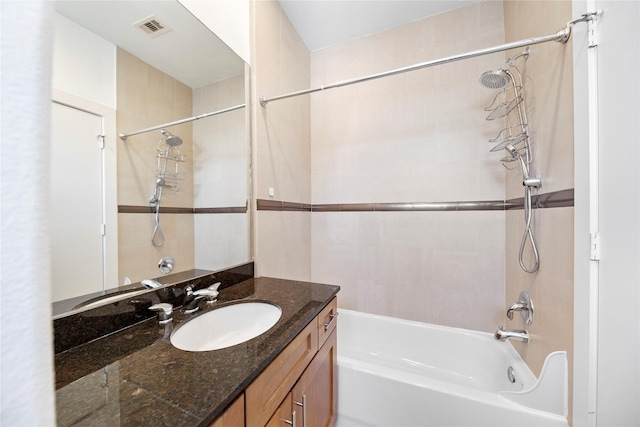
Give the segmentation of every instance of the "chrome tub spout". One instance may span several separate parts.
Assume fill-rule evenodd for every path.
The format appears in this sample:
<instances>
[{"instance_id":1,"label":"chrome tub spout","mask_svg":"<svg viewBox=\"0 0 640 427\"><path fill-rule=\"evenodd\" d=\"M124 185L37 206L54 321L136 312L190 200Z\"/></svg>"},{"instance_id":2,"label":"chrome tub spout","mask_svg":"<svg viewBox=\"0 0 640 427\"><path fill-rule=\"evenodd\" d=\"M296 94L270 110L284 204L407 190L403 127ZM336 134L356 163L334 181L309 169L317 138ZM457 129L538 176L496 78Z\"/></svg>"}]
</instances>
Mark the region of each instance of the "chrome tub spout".
<instances>
[{"instance_id":1,"label":"chrome tub spout","mask_svg":"<svg viewBox=\"0 0 640 427\"><path fill-rule=\"evenodd\" d=\"M529 333L525 330L520 330L504 329L501 325L495 333L494 338L500 341L505 341L509 339L520 341L525 343L529 343Z\"/></svg>"}]
</instances>

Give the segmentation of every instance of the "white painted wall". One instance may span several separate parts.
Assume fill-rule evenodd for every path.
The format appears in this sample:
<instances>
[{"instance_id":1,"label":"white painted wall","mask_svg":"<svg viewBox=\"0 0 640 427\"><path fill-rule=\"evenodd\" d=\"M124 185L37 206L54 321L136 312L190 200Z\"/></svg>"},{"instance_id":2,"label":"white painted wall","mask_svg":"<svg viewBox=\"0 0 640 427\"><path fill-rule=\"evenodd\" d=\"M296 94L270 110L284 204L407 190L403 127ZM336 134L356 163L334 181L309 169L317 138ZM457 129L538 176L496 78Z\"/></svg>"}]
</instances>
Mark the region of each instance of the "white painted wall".
<instances>
[{"instance_id":1,"label":"white painted wall","mask_svg":"<svg viewBox=\"0 0 640 427\"><path fill-rule=\"evenodd\" d=\"M575 88L576 122L576 149L575 326L574 425L623 426L640 426L640 318L634 311L640 303L640 146L640 81L637 76L640 65L640 31L637 24L640 20L640 3L623 1L595 1L596 8L603 10L599 26L598 60L597 64L599 108L599 134L598 227L601 237L601 253L597 277L589 277L588 246L588 196L585 189L588 170L584 166L587 159L585 150L588 121L585 108L586 68L585 52L576 51ZM597 338L597 351L590 367L588 355L589 340ZM584 1L574 1L574 17L578 17L587 8ZM589 291L589 282L597 280L597 301ZM594 302L598 304L591 312L587 307ZM589 373L596 382L587 381Z\"/></svg>"},{"instance_id":2,"label":"white painted wall","mask_svg":"<svg viewBox=\"0 0 640 427\"><path fill-rule=\"evenodd\" d=\"M597 423L601 426L640 426L640 318L634 310L640 304L640 119L640 32L637 27L640 17L640 3L636 1L596 1L598 8L603 10L598 55L600 130L600 190L600 228L602 247L600 266L598 344L598 398Z\"/></svg>"},{"instance_id":3,"label":"white painted wall","mask_svg":"<svg viewBox=\"0 0 640 427\"><path fill-rule=\"evenodd\" d=\"M48 196L47 177L51 83L50 79L51 55L51 39L53 35L53 3L48 1L2 2L0 45L1 82L0 90L2 94L1 117L0 195L0 240L0 426L55 426L54 378L51 309L49 291L50 284L48 236Z\"/></svg>"},{"instance_id":4,"label":"white painted wall","mask_svg":"<svg viewBox=\"0 0 640 427\"><path fill-rule=\"evenodd\" d=\"M178 0L184 6L247 63L250 64L250 31L249 0Z\"/></svg>"},{"instance_id":5,"label":"white painted wall","mask_svg":"<svg viewBox=\"0 0 640 427\"><path fill-rule=\"evenodd\" d=\"M116 46L61 15L56 13L53 43L53 72L52 85L54 89L65 92L108 107L116 109Z\"/></svg>"}]
</instances>

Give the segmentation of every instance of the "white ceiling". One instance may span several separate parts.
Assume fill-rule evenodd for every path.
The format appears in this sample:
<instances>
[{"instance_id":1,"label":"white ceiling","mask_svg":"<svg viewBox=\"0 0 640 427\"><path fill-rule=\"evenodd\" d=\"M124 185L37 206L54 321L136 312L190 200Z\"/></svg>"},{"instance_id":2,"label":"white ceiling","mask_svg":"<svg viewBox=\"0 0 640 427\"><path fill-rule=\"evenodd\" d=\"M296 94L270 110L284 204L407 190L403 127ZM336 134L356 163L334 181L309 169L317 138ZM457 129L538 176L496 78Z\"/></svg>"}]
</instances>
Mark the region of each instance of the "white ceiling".
<instances>
[{"instance_id":1,"label":"white ceiling","mask_svg":"<svg viewBox=\"0 0 640 427\"><path fill-rule=\"evenodd\" d=\"M312 51L349 40L375 33L426 17L436 15L454 9L475 3L482 0L279 0L281 6L303 40L308 49Z\"/></svg>"},{"instance_id":2,"label":"white ceiling","mask_svg":"<svg viewBox=\"0 0 640 427\"><path fill-rule=\"evenodd\" d=\"M193 88L198 88L211 83L244 73L244 62L226 45L177 1L157 1L153 0L141 1L65 1L59 0L55 2L57 12L94 33L129 52L158 69ZM154 15L163 24L172 30L154 38L149 36L133 24Z\"/></svg>"},{"instance_id":3,"label":"white ceiling","mask_svg":"<svg viewBox=\"0 0 640 427\"><path fill-rule=\"evenodd\" d=\"M191 87L195 88L243 73L245 63L177 1L156 0L136 1L72 1L56 0L56 10L61 14ZM315 50L348 40L375 33L413 21L474 3L482 0L279 0L283 9L310 50ZM153 15L161 22L173 30L152 39L132 24Z\"/></svg>"}]
</instances>

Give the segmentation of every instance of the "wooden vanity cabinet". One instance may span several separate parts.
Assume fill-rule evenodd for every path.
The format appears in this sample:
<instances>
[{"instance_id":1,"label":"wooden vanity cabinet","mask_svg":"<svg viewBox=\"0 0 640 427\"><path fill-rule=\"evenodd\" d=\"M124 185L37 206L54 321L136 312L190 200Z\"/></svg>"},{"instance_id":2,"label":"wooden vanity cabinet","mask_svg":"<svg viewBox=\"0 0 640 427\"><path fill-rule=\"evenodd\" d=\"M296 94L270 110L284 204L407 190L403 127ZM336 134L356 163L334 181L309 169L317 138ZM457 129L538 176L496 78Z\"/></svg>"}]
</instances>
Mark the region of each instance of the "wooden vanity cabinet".
<instances>
[{"instance_id":1,"label":"wooden vanity cabinet","mask_svg":"<svg viewBox=\"0 0 640 427\"><path fill-rule=\"evenodd\" d=\"M246 407L246 427L262 427L266 425L311 361L317 352L317 331L315 322L311 322L263 371L249 386L245 391Z\"/></svg>"},{"instance_id":2,"label":"wooden vanity cabinet","mask_svg":"<svg viewBox=\"0 0 640 427\"><path fill-rule=\"evenodd\" d=\"M295 425L292 417L296 415L293 408L292 397L292 393L288 393L285 399L265 426L266 427L287 427Z\"/></svg>"},{"instance_id":3,"label":"wooden vanity cabinet","mask_svg":"<svg viewBox=\"0 0 640 427\"><path fill-rule=\"evenodd\" d=\"M330 304L278 355L245 391L246 407L246 427L285 427L289 426L302 427L328 427L334 423L336 405L337 337L335 316L337 312L337 301L335 297Z\"/></svg>"},{"instance_id":4,"label":"wooden vanity cabinet","mask_svg":"<svg viewBox=\"0 0 640 427\"><path fill-rule=\"evenodd\" d=\"M292 395L297 427L329 427L333 425L336 411L337 363L337 336L335 329L327 338L324 344L298 381L292 391Z\"/></svg>"},{"instance_id":5,"label":"wooden vanity cabinet","mask_svg":"<svg viewBox=\"0 0 640 427\"><path fill-rule=\"evenodd\" d=\"M226 410L209 425L209 427L245 427L245 401L244 394L241 394Z\"/></svg>"}]
</instances>

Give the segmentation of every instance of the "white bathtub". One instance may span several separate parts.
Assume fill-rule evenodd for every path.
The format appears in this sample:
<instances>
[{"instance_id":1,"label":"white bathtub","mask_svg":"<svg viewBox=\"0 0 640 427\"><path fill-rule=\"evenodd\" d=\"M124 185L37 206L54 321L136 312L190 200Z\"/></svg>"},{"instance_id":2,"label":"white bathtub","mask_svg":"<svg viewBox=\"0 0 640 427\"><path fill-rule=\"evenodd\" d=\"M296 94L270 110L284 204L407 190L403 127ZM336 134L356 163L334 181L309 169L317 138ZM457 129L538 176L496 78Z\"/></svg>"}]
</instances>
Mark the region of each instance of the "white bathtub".
<instances>
[{"instance_id":1,"label":"white bathtub","mask_svg":"<svg viewBox=\"0 0 640 427\"><path fill-rule=\"evenodd\" d=\"M338 340L338 413L336 427L377 426L381 427L456 426L537 426L567 426L566 353L559 351L548 356L539 381L531 372L510 343L495 340L492 334L414 322L340 309ZM507 371L511 367L516 381L509 381Z\"/></svg>"}]
</instances>

